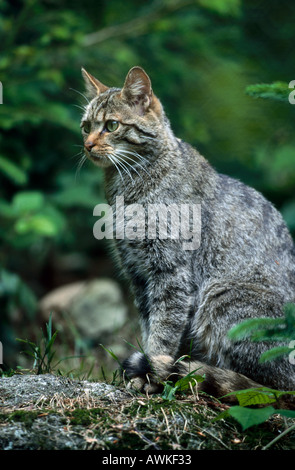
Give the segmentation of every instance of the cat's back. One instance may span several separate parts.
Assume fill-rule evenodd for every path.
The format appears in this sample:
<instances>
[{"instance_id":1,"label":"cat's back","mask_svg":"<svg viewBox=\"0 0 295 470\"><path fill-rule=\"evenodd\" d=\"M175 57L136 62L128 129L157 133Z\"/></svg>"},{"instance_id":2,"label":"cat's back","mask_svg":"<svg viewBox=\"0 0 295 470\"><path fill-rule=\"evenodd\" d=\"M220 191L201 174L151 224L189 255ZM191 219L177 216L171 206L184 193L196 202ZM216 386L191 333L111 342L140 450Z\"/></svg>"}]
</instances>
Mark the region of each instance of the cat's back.
<instances>
[{"instance_id":1,"label":"cat's back","mask_svg":"<svg viewBox=\"0 0 295 470\"><path fill-rule=\"evenodd\" d=\"M244 272L246 277L258 272L263 273L263 278L285 290L295 297L295 249L293 240L280 212L261 193L237 180L222 174L217 174L214 193L204 202L202 209L202 234L203 248L210 247L207 252L212 254L211 264L220 270L220 273L225 272L234 276Z\"/></svg>"}]
</instances>

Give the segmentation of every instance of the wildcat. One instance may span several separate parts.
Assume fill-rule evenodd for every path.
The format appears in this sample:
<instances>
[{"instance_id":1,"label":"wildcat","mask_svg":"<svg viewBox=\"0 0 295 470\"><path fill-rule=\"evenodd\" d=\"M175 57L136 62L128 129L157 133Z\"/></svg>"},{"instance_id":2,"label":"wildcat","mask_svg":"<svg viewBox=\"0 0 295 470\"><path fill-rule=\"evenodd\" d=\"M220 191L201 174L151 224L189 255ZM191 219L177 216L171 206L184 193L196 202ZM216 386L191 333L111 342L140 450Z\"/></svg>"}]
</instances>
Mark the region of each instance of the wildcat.
<instances>
[{"instance_id":1,"label":"wildcat","mask_svg":"<svg viewBox=\"0 0 295 470\"><path fill-rule=\"evenodd\" d=\"M243 341L231 342L227 335L231 327L246 319L256 317L277 317L282 315L282 305L295 300L295 249L292 239L280 214L260 193L236 180L215 171L205 158L188 144L175 137L160 100L154 95L149 77L141 67L133 67L127 75L122 89L107 87L82 68L82 73L90 100L82 117L81 126L86 156L96 165L104 168L106 197L111 206L115 207L116 196L124 196L125 204L139 204L145 208L150 204L201 204L201 241L197 250L183 250L183 239L131 239L123 238L115 240L115 247L123 272L129 280L140 316L143 352L134 352L123 364L124 372L135 388L155 393L163 380L176 378L198 368L198 374L205 374L205 381L198 385L200 389L219 397L231 391L264 385L284 390L295 390L295 370L286 357L274 362L259 363L260 354L271 347L270 343ZM189 354L190 360L176 360Z\"/></svg>"}]
</instances>

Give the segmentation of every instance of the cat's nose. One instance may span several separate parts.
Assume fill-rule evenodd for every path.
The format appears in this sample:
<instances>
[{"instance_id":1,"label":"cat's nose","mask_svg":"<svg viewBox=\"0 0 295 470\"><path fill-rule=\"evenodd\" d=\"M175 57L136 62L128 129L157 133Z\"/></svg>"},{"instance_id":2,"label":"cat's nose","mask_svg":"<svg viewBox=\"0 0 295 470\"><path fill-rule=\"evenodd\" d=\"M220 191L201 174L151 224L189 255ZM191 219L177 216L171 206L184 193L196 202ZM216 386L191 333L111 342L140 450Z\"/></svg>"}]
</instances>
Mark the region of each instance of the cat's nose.
<instances>
[{"instance_id":1,"label":"cat's nose","mask_svg":"<svg viewBox=\"0 0 295 470\"><path fill-rule=\"evenodd\" d=\"M87 140L84 145L86 149L90 152L92 149L96 144L91 140Z\"/></svg>"}]
</instances>

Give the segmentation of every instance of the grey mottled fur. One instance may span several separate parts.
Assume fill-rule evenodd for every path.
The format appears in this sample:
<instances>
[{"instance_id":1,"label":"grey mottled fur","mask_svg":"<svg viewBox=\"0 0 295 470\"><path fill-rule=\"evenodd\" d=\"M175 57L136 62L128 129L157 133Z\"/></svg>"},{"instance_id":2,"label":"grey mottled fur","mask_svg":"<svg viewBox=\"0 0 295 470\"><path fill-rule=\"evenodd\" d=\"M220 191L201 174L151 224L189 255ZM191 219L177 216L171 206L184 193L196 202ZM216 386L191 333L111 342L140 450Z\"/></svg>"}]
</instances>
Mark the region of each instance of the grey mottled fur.
<instances>
[{"instance_id":1,"label":"grey mottled fur","mask_svg":"<svg viewBox=\"0 0 295 470\"><path fill-rule=\"evenodd\" d=\"M295 389L295 369L286 358L262 364L258 362L260 354L272 345L263 343L252 343L246 340L235 343L229 340L227 334L230 328L245 319L256 317L276 317L282 315L282 305L295 300L295 251L293 241L279 212L257 191L230 177L217 173L203 157L188 144L175 137L160 102L153 94L149 79L142 69L135 67L128 74L123 89L107 88L84 70L83 73L91 100L81 122L92 122L91 134L83 134L85 143L95 144L86 153L89 158L105 169L106 195L109 202L115 208L115 196L124 196L125 204L139 203L145 207L149 204L201 203L202 224L200 249L192 251L182 249L183 240L132 240L126 239L116 240L116 248L122 267L131 284L141 320L143 348L148 359L140 353L133 354L125 363L126 374L136 385L154 391L157 383L174 374L183 374L197 366L208 376L203 388L219 395L235 389L262 384L280 389ZM127 167L128 160L121 158L133 154L133 163L129 161L128 167L132 177L120 166L124 181L108 157L115 161L116 154ZM109 118L121 122L118 131L109 133L102 127ZM191 354L193 363L174 363L176 359L185 354Z\"/></svg>"}]
</instances>

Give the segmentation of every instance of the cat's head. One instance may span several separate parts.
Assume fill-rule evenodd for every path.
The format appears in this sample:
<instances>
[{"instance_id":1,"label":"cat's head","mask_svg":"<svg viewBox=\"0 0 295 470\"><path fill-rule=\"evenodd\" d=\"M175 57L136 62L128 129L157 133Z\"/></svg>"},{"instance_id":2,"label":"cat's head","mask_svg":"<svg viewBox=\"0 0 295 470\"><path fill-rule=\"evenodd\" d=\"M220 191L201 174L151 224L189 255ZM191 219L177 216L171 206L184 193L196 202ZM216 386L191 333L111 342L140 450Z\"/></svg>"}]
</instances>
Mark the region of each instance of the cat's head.
<instances>
[{"instance_id":1,"label":"cat's head","mask_svg":"<svg viewBox=\"0 0 295 470\"><path fill-rule=\"evenodd\" d=\"M100 167L107 167L117 164L120 168L120 164L130 166L137 162L140 156L147 155L155 145L161 130L165 124L165 118L161 104L152 91L151 81L143 69L139 67L133 67L127 75L122 89L108 87L103 84L84 69L82 69L82 74L85 81L87 94L90 100L81 121L81 126L86 156Z\"/></svg>"}]
</instances>

